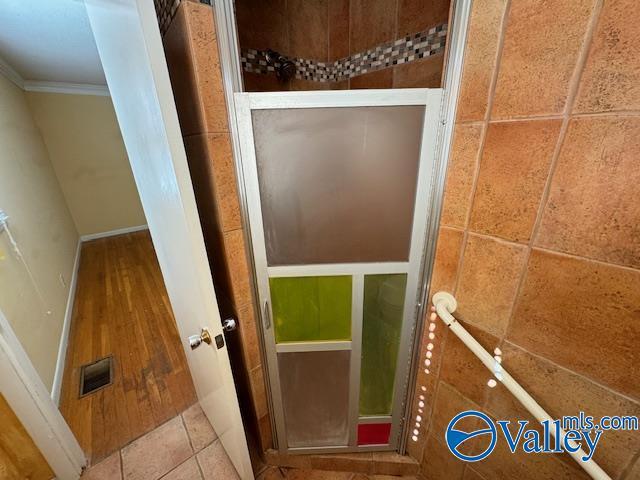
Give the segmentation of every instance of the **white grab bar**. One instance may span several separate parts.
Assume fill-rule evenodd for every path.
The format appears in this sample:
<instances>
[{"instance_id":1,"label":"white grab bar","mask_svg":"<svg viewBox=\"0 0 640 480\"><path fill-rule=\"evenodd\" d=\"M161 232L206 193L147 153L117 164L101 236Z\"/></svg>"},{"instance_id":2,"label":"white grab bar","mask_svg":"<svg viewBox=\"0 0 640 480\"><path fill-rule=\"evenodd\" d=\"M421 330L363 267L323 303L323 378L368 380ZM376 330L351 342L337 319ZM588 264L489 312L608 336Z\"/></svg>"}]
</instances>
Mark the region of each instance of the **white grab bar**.
<instances>
[{"instance_id":1,"label":"white grab bar","mask_svg":"<svg viewBox=\"0 0 640 480\"><path fill-rule=\"evenodd\" d=\"M455 318L451 313L457 309L457 301L452 295L446 292L437 292L432 299L437 314L447 325L450 329L482 362L496 377L539 422L548 421L553 421L549 414L526 392L494 358ZM588 456L581 447L573 452L568 452L573 458L593 479L604 480L612 480L605 471L591 458L586 461L582 461L582 457ZM561 442L565 442L566 432L559 427L558 431ZM579 446L574 442L568 439L567 443L574 449ZM551 433L555 438L555 432L551 428ZM498 375L494 374L499 371Z\"/></svg>"}]
</instances>

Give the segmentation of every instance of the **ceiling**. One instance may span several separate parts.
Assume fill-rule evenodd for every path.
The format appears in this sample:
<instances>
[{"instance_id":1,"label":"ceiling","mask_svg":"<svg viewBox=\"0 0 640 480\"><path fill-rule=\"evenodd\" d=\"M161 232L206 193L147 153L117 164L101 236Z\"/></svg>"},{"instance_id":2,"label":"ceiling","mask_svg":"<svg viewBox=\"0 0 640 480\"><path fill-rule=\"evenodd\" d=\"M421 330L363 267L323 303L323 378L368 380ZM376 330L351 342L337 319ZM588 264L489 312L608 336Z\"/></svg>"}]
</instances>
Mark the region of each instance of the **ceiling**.
<instances>
[{"instance_id":1,"label":"ceiling","mask_svg":"<svg viewBox=\"0 0 640 480\"><path fill-rule=\"evenodd\" d=\"M2 0L0 11L0 59L9 65L26 81L106 85L106 82L84 4L81 0Z\"/></svg>"}]
</instances>

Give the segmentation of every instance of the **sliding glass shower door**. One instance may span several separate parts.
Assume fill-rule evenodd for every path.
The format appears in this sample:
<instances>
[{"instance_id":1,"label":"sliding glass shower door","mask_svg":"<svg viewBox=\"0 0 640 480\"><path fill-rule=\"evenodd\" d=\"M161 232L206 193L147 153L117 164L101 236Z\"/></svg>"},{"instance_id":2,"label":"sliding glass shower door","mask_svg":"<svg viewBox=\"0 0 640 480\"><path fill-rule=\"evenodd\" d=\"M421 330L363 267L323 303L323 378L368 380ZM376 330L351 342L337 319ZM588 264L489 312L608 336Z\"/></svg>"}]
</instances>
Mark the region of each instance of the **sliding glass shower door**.
<instances>
[{"instance_id":1,"label":"sliding glass shower door","mask_svg":"<svg viewBox=\"0 0 640 480\"><path fill-rule=\"evenodd\" d=\"M412 89L388 91L288 92L237 94L236 99L245 180L270 385L279 449L290 452L347 451L395 449L400 431L415 318L418 287L435 155L435 142L441 90Z\"/></svg>"}]
</instances>

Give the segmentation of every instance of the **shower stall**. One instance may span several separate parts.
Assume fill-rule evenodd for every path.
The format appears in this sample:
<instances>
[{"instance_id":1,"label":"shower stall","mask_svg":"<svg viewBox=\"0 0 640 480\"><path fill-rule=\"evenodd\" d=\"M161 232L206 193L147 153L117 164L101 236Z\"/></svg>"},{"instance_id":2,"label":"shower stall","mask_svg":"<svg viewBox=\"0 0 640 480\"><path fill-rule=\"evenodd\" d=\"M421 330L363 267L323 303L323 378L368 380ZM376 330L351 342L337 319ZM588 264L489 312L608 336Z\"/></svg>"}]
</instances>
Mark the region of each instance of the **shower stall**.
<instances>
[{"instance_id":1,"label":"shower stall","mask_svg":"<svg viewBox=\"0 0 640 480\"><path fill-rule=\"evenodd\" d=\"M290 453L342 452L376 450L397 450L407 394L423 262L427 241L427 225L437 168L436 142L442 89L402 89L361 91L237 93L235 99L254 260L271 397L279 450Z\"/></svg>"}]
</instances>

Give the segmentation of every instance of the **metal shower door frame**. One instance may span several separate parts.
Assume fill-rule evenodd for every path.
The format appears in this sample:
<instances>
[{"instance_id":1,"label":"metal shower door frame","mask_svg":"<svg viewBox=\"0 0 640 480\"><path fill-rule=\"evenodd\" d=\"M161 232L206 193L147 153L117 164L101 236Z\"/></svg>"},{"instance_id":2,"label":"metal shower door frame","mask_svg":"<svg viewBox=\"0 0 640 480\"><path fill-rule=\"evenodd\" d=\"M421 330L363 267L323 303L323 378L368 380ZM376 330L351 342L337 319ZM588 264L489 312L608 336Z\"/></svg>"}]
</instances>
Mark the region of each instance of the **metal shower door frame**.
<instances>
[{"instance_id":1,"label":"metal shower door frame","mask_svg":"<svg viewBox=\"0 0 640 480\"><path fill-rule=\"evenodd\" d=\"M274 92L235 93L234 98L249 221L258 295L274 418L280 452L305 453L396 450L400 443L408 392L410 367L420 294L422 269L427 241L427 231L438 167L437 139L440 126L443 89L397 89L389 90ZM269 268L267 260L251 111L269 109L380 107L385 106L424 106L425 110L408 262L353 263L345 264L279 266ZM276 345L274 331L270 324L271 310L269 277L283 276L336 275L352 275L352 342L318 342L321 350L334 349L351 349L349 407L349 444L344 446L287 448L286 433L277 357L278 352L292 351L289 345ZM359 405L360 369L363 287L365 273L407 273L407 279L401 335L394 384L394 395L391 415L392 425L389 445L356 446ZM388 420L389 416L367 417L359 423L377 423ZM306 345L310 351L315 347Z\"/></svg>"}]
</instances>

